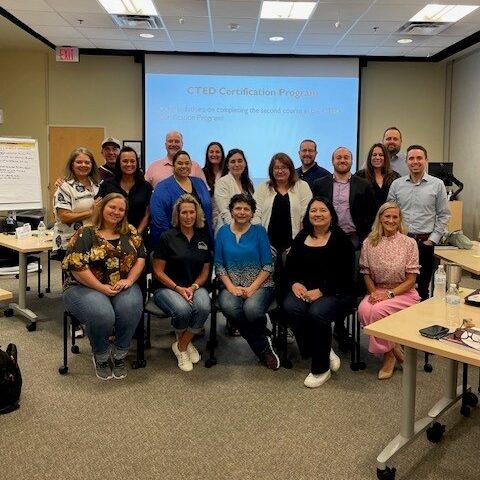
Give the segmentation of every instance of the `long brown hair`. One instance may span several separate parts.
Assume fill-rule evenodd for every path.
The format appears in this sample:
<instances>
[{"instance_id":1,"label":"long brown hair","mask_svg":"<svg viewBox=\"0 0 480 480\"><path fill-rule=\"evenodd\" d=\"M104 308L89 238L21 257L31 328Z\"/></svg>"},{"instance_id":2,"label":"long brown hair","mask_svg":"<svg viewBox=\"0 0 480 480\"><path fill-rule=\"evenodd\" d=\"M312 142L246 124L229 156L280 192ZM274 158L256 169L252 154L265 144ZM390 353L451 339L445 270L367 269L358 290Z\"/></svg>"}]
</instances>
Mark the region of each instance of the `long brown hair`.
<instances>
[{"instance_id":1,"label":"long brown hair","mask_svg":"<svg viewBox=\"0 0 480 480\"><path fill-rule=\"evenodd\" d=\"M381 172L384 178L384 185L390 185L397 177L393 171L391 167L390 160L390 156L386 147L381 143L375 143L370 149L368 153L365 168L365 178L373 184L377 183L376 182L375 177L375 171L371 161L374 149L376 148L380 148L384 156L384 165L381 170Z\"/></svg>"}]
</instances>

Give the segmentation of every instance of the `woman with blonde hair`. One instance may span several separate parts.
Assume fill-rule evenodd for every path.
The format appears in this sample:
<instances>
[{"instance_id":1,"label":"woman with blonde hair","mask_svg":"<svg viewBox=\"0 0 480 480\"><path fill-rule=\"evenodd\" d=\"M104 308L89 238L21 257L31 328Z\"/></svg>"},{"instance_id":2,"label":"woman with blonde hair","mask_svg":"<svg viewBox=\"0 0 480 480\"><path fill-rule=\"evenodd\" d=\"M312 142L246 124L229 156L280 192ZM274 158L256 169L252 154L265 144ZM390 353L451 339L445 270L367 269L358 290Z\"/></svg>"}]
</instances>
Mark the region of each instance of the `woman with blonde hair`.
<instances>
[{"instance_id":1,"label":"woman with blonde hair","mask_svg":"<svg viewBox=\"0 0 480 480\"><path fill-rule=\"evenodd\" d=\"M364 242L362 247L360 259L360 272L364 275L364 279L368 293L361 302L358 309L359 317L363 325L368 325L389 315L419 302L420 298L415 288L416 277L419 272L419 265L418 248L415 240L406 235L407 231L400 208L396 203L388 202L379 207L371 232ZM383 361L378 376L379 380L390 378L393 374L396 362L403 362L403 353L400 346L392 342L374 337L369 338L369 351L374 354L379 355L383 354Z\"/></svg>"},{"instance_id":2,"label":"woman with blonde hair","mask_svg":"<svg viewBox=\"0 0 480 480\"><path fill-rule=\"evenodd\" d=\"M155 303L171 317L172 325L176 333L176 341L172 344L172 349L177 358L179 368L183 371L191 371L194 364L198 363L202 357L192 342L194 335L200 332L209 315L211 308L209 295L206 286L209 278L211 259L211 246L209 236L204 232L205 216L202 208L193 195L185 194L178 198L173 207L172 220L172 228L161 234L156 246L152 265L154 278L157 284L154 296Z\"/></svg>"},{"instance_id":3,"label":"woman with blonde hair","mask_svg":"<svg viewBox=\"0 0 480 480\"><path fill-rule=\"evenodd\" d=\"M145 261L145 251L141 237L133 226L127 223L127 202L123 195L112 192L102 199L95 209L91 226L81 227L70 241L62 266L67 276L63 286L63 299L66 309L72 313L85 328L92 348L96 376L104 381L113 377L120 379L127 375L125 359L136 327L141 318L143 309L143 300L141 291L136 282L144 269ZM115 330L115 339L112 346L109 340Z\"/></svg>"}]
</instances>

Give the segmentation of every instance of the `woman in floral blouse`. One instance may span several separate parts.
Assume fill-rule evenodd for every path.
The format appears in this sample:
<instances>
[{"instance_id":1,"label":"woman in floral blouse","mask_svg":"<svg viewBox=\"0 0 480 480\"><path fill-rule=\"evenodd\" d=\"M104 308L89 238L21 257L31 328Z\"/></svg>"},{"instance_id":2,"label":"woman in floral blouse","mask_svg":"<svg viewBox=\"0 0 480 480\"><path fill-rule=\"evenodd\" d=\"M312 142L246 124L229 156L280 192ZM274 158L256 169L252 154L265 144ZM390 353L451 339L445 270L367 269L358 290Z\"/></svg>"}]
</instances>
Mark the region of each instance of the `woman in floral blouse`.
<instances>
[{"instance_id":1,"label":"woman in floral blouse","mask_svg":"<svg viewBox=\"0 0 480 480\"><path fill-rule=\"evenodd\" d=\"M112 193L104 197L96 208L93 217L93 225L80 228L70 241L62 267L66 272L63 297L65 307L84 325L92 347L94 363L97 377L103 380L124 378L127 374L125 360L131 340L142 314L143 304L141 291L136 282L144 269L145 261L145 249L140 235L127 221L127 203L122 194ZM114 331L115 339L111 348L109 339Z\"/></svg>"}]
</instances>

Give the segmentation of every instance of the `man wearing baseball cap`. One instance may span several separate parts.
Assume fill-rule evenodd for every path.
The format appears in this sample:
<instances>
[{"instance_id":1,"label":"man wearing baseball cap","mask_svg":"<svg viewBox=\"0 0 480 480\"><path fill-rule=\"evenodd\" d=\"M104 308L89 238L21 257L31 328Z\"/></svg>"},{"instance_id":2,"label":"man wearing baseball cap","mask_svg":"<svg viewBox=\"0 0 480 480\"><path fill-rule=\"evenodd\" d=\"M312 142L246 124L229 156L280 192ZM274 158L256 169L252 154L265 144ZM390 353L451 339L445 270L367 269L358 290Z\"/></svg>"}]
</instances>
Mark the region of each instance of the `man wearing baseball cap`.
<instances>
[{"instance_id":1,"label":"man wearing baseball cap","mask_svg":"<svg viewBox=\"0 0 480 480\"><path fill-rule=\"evenodd\" d=\"M100 177L104 180L114 176L115 163L121 147L120 141L113 137L108 137L103 140L101 152L106 162L101 166L99 168Z\"/></svg>"}]
</instances>

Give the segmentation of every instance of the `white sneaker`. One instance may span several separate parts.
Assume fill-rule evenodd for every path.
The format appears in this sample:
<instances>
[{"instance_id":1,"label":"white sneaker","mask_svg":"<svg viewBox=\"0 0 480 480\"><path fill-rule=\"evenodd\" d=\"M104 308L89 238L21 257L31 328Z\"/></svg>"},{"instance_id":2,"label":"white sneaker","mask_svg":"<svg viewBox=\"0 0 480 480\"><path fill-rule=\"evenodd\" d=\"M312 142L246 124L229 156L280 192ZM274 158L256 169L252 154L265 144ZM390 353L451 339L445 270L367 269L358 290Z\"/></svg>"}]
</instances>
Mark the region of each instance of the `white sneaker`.
<instances>
[{"instance_id":1,"label":"white sneaker","mask_svg":"<svg viewBox=\"0 0 480 480\"><path fill-rule=\"evenodd\" d=\"M341 363L341 361L337 354L331 348L329 357L330 365L330 370L334 372L336 372L340 369Z\"/></svg>"},{"instance_id":2,"label":"white sneaker","mask_svg":"<svg viewBox=\"0 0 480 480\"><path fill-rule=\"evenodd\" d=\"M309 388L316 388L322 385L331 378L331 372L332 371L328 370L327 371L321 374L315 374L311 373L306 377L304 381L304 385Z\"/></svg>"},{"instance_id":3,"label":"white sneaker","mask_svg":"<svg viewBox=\"0 0 480 480\"><path fill-rule=\"evenodd\" d=\"M201 356L199 352L195 346L190 342L187 346L187 352L190 360L193 364L197 364L201 359Z\"/></svg>"},{"instance_id":4,"label":"white sneaker","mask_svg":"<svg viewBox=\"0 0 480 480\"><path fill-rule=\"evenodd\" d=\"M187 351L179 351L178 346L178 342L174 342L172 345L172 350L175 355L176 355L178 362L178 367L183 371L188 372L192 370L193 370L193 366L192 362L191 362Z\"/></svg>"}]
</instances>

